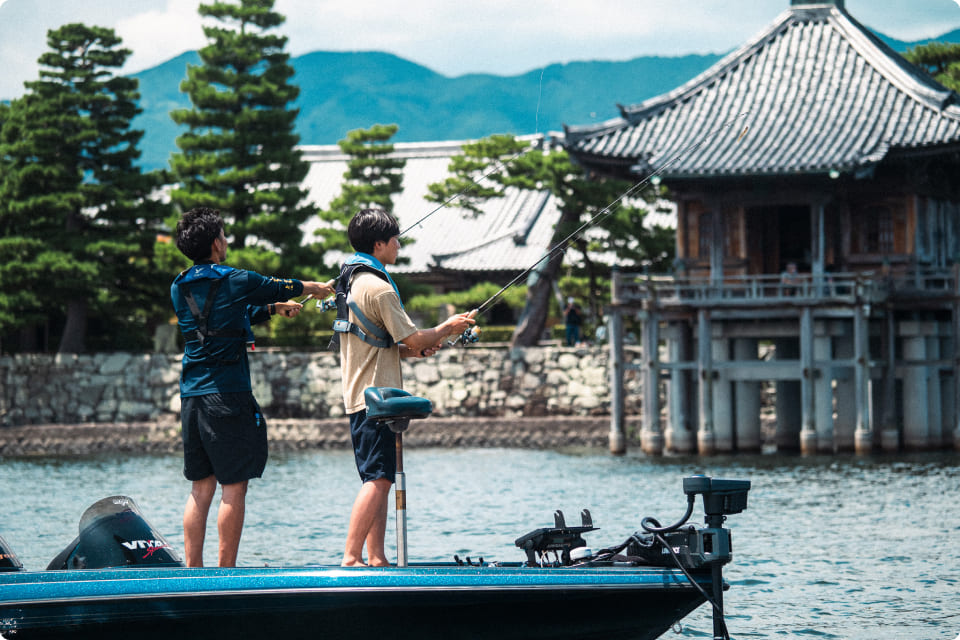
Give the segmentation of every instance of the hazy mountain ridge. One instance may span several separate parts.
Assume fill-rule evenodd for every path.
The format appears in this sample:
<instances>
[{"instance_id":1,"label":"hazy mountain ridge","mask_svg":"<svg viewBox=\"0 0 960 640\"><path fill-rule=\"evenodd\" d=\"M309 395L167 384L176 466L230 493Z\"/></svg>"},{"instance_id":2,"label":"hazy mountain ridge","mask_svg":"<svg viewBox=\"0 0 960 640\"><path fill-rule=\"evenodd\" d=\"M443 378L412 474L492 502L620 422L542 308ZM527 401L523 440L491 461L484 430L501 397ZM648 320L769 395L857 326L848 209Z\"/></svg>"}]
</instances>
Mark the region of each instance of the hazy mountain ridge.
<instances>
[{"instance_id":1,"label":"hazy mountain ridge","mask_svg":"<svg viewBox=\"0 0 960 640\"><path fill-rule=\"evenodd\" d=\"M619 116L616 104L634 104L674 89L724 57L720 54L692 55L677 57L640 57L621 62L587 61L555 64L514 76L476 74L448 77L398 56L381 52L337 52L317 51L290 59L296 73L292 81L302 89L295 106L301 110L296 125L302 144L336 144L350 129L365 128L377 123L400 125L394 142L469 139L498 133L525 134L558 130L565 124L588 124ZM172 109L190 107L189 98L178 89L188 66L201 64L197 52L187 52L155 67L133 75L140 80L142 114L133 122L135 127L144 129L142 165L148 168L166 167L169 154L176 151L175 138L186 129L176 126L168 115ZM910 43L876 34L882 40L899 52L933 41L960 42L960 29L939 37Z\"/></svg>"}]
</instances>

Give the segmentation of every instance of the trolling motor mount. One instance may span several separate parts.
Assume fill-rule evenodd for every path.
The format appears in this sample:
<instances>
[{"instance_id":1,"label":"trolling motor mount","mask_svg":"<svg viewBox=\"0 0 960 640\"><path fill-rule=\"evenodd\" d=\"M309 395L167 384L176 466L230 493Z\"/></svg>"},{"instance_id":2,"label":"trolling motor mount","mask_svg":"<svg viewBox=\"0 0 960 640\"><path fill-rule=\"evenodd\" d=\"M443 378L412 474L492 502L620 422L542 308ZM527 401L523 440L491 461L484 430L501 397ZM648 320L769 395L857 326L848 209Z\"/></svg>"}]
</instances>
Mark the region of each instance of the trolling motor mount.
<instances>
[{"instance_id":1,"label":"trolling motor mount","mask_svg":"<svg viewBox=\"0 0 960 640\"><path fill-rule=\"evenodd\" d=\"M561 565L568 566L572 562L571 553L574 549L587 546L581 534L598 529L593 524L591 515L588 509L583 509L581 513L581 526L566 526L564 514L559 510L554 512L555 527L551 528L539 528L528 533L515 540L515 545L524 550L527 556L527 566L540 566L544 560L547 553L551 551L558 553Z\"/></svg>"}]
</instances>

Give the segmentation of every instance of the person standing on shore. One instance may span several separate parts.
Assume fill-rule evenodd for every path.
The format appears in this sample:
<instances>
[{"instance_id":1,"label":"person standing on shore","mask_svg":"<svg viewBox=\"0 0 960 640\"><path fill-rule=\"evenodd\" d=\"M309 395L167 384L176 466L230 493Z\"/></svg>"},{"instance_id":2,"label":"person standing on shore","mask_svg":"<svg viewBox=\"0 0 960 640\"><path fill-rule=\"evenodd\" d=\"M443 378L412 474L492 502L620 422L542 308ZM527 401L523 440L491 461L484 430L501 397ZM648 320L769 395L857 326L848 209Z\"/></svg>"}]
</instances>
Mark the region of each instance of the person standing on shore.
<instances>
[{"instance_id":1,"label":"person standing on shore","mask_svg":"<svg viewBox=\"0 0 960 640\"><path fill-rule=\"evenodd\" d=\"M323 298L333 293L332 281L327 283L272 278L224 265L228 245L220 212L211 208L197 207L183 214L176 227L176 246L195 265L179 274L171 286L171 296L185 344L180 384L182 435L184 451L184 476L193 483L183 517L186 564L190 567L202 567L207 517L218 483L222 487L217 519L219 543L218 564L222 567L235 566L244 519L247 486L249 479L261 476L268 457L266 423L252 392L246 346L253 338L250 325L266 321L275 313L292 319L303 306L288 299L307 293Z\"/></svg>"},{"instance_id":2,"label":"person standing on shore","mask_svg":"<svg viewBox=\"0 0 960 640\"><path fill-rule=\"evenodd\" d=\"M567 346L577 346L580 341L580 330L582 323L582 318L579 305L575 301L572 296L567 298L567 305L563 312L565 320L565 341Z\"/></svg>"},{"instance_id":3,"label":"person standing on shore","mask_svg":"<svg viewBox=\"0 0 960 640\"><path fill-rule=\"evenodd\" d=\"M344 262L337 286L337 297L352 304L339 307L334 339L339 341L344 403L350 422L356 462L362 485L352 508L342 566L389 566L384 547L389 492L396 474L396 440L389 427L375 420L367 420L364 390L370 386L402 388L400 358L433 356L446 336L461 333L474 323L473 312L453 315L434 328L419 330L404 310L397 287L384 266L395 264L400 247L398 222L382 209L363 209L353 216L348 226L348 237L356 253ZM364 544L367 551L367 562L362 561Z\"/></svg>"}]
</instances>

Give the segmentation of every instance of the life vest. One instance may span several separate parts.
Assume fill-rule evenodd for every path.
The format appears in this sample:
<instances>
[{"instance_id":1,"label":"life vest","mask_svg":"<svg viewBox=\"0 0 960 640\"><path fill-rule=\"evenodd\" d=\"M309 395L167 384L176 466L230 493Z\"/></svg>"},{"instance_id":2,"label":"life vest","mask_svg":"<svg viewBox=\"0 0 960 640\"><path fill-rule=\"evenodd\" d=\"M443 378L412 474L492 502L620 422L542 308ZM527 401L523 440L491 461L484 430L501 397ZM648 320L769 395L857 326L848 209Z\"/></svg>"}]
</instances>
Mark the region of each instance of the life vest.
<instances>
[{"instance_id":1,"label":"life vest","mask_svg":"<svg viewBox=\"0 0 960 640\"><path fill-rule=\"evenodd\" d=\"M335 289L335 296L337 315L333 325L334 333L329 345L330 350L339 350L341 333L351 333L369 345L379 348L389 348L395 343L389 333L372 322L361 310L354 300L351 294L351 282L354 275L357 271L364 271L373 273L388 283L392 282L386 272L371 265L360 263L343 264ZM350 310L352 310L359 324L350 321Z\"/></svg>"},{"instance_id":2,"label":"life vest","mask_svg":"<svg viewBox=\"0 0 960 640\"><path fill-rule=\"evenodd\" d=\"M191 331L183 331L185 342L198 341L203 352L212 357L207 340L211 338L219 338L237 342L239 347L232 357L215 358L218 363L227 364L238 361L244 350L244 343L253 343L253 335L248 314L244 316L245 326L226 328L217 330L208 328L209 316L223 279L236 270L232 267L216 264L199 264L180 273L174 283L180 290L198 327ZM194 295L195 290L201 281L210 281L203 308L200 308Z\"/></svg>"}]
</instances>

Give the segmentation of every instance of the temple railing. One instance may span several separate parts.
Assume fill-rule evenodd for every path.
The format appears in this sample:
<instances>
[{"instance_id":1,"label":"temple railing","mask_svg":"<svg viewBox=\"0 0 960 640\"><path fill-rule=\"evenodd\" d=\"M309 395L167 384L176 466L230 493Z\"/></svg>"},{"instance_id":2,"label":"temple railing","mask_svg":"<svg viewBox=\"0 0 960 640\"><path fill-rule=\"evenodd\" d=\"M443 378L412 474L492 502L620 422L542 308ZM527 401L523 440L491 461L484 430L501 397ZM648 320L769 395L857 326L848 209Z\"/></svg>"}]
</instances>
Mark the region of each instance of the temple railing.
<instances>
[{"instance_id":1,"label":"temple railing","mask_svg":"<svg viewBox=\"0 0 960 640\"><path fill-rule=\"evenodd\" d=\"M614 271L612 304L627 306L635 305L644 306L654 305L661 308L676 306L707 307L845 306L867 303L877 303L896 298L923 298L933 301L954 300L957 295L957 275L955 270L918 269L892 274L869 272L773 275L729 275L719 279L707 277L653 276Z\"/></svg>"}]
</instances>

